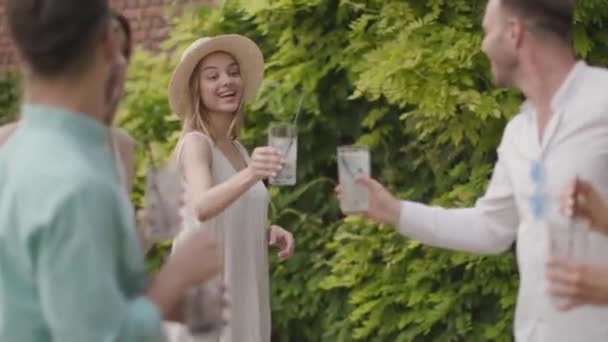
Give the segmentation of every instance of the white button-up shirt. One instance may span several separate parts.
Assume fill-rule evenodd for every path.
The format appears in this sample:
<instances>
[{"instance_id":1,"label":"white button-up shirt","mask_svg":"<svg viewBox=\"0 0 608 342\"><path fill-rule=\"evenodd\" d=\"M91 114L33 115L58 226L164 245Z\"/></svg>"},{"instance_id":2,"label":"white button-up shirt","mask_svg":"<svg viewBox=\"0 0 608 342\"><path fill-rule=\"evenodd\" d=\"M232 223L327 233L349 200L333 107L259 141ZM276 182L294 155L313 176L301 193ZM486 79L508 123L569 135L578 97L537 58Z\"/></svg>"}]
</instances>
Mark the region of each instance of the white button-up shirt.
<instances>
[{"instance_id":1,"label":"white button-up shirt","mask_svg":"<svg viewBox=\"0 0 608 342\"><path fill-rule=\"evenodd\" d=\"M548 284L545 278L545 266L549 252L549 231L532 216L530 200L535 187L530 175L532 162L543 161L546 177L546 187L550 193L550 202L557 203L557 196L566 184L577 176L592 183L602 195L608 197L608 71L578 62L569 74L551 102L553 115L547 125L541 143L538 135L537 114L531 103L524 103L519 114L507 126L498 150L498 159L487 192L478 200L473 208L459 209L444 209L407 201L402 202L399 229L402 234L430 245L475 253L492 254L504 252L517 240L517 258L521 278L515 317L515 336L517 342L601 342L608 341L608 307L585 306L566 312L557 310L553 298L546 292ZM588 262L608 262L608 237L593 232L588 235L584 255L574 255Z\"/></svg>"}]
</instances>

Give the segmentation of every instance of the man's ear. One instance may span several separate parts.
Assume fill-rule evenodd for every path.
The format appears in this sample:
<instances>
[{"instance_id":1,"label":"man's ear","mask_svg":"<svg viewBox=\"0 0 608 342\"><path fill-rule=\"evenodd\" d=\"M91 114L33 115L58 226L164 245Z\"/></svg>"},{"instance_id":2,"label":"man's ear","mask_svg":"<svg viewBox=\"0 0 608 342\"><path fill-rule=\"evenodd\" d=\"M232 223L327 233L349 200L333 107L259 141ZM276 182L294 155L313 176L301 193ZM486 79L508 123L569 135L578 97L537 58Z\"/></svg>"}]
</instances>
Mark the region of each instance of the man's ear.
<instances>
[{"instance_id":1,"label":"man's ear","mask_svg":"<svg viewBox=\"0 0 608 342\"><path fill-rule=\"evenodd\" d=\"M526 31L526 26L524 21L521 18L513 17L509 18L507 22L508 36L509 43L514 50L518 50L523 44L524 39Z\"/></svg>"},{"instance_id":2,"label":"man's ear","mask_svg":"<svg viewBox=\"0 0 608 342\"><path fill-rule=\"evenodd\" d=\"M102 29L103 31L101 37L102 41L102 55L105 60L110 62L115 60L118 53L120 53L118 37L117 38L116 30L114 26L116 25L114 20L108 20L106 25Z\"/></svg>"}]
</instances>

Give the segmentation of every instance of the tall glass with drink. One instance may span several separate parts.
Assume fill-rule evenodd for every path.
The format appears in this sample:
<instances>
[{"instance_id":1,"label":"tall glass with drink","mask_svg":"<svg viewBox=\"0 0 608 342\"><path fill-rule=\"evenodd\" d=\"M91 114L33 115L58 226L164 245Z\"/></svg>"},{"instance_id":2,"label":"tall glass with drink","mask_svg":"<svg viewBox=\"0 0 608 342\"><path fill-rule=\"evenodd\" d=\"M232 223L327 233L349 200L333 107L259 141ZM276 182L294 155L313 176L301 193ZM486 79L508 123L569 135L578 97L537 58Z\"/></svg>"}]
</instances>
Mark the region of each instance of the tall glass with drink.
<instances>
[{"instance_id":1,"label":"tall glass with drink","mask_svg":"<svg viewBox=\"0 0 608 342\"><path fill-rule=\"evenodd\" d=\"M146 177L145 201L146 205L145 236L148 241L154 242L173 239L179 231L181 221L180 216L183 188L180 176L175 168L169 166L159 167L153 166L148 169Z\"/></svg>"},{"instance_id":2,"label":"tall glass with drink","mask_svg":"<svg viewBox=\"0 0 608 342\"><path fill-rule=\"evenodd\" d=\"M222 288L220 281L220 276L206 283L192 289L187 293L185 308L185 322L192 337L218 337L225 323L223 315L224 311Z\"/></svg>"},{"instance_id":3,"label":"tall glass with drink","mask_svg":"<svg viewBox=\"0 0 608 342\"><path fill-rule=\"evenodd\" d=\"M286 162L280 173L268 180L270 184L282 186L290 186L296 184L297 166L297 150L298 146L297 137L297 129L295 125L290 123L276 123L271 125L268 131L268 145L279 150L286 160Z\"/></svg>"},{"instance_id":4,"label":"tall glass with drink","mask_svg":"<svg viewBox=\"0 0 608 342\"><path fill-rule=\"evenodd\" d=\"M370 176L370 154L368 146L359 145L339 146L337 152L339 181L342 187L342 193L340 201L341 210L345 213L350 213L359 212L367 210L369 205L368 190L362 185L356 183L357 178L361 176Z\"/></svg>"}]
</instances>

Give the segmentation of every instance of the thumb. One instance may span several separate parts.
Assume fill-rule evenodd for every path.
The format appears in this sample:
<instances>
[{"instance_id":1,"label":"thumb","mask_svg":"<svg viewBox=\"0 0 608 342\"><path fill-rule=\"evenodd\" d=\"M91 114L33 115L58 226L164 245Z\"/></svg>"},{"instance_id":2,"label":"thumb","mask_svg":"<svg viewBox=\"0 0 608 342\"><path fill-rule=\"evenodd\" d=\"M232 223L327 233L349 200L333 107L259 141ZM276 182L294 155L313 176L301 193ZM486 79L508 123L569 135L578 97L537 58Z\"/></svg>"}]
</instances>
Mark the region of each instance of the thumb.
<instances>
[{"instance_id":1,"label":"thumb","mask_svg":"<svg viewBox=\"0 0 608 342\"><path fill-rule=\"evenodd\" d=\"M574 182L574 187L573 192L575 197L578 195L583 195L587 196L592 195L595 190L591 184L589 182L582 180L579 179Z\"/></svg>"},{"instance_id":2,"label":"thumb","mask_svg":"<svg viewBox=\"0 0 608 342\"><path fill-rule=\"evenodd\" d=\"M365 176L361 176L356 179L356 183L357 183L366 187L370 191L378 188L381 187L380 183L379 183L375 180L369 177L364 175Z\"/></svg>"},{"instance_id":3,"label":"thumb","mask_svg":"<svg viewBox=\"0 0 608 342\"><path fill-rule=\"evenodd\" d=\"M269 232L268 230L269 238L269 244L272 245L276 245L277 241L276 233L275 235L273 232L273 227L270 227Z\"/></svg>"}]
</instances>

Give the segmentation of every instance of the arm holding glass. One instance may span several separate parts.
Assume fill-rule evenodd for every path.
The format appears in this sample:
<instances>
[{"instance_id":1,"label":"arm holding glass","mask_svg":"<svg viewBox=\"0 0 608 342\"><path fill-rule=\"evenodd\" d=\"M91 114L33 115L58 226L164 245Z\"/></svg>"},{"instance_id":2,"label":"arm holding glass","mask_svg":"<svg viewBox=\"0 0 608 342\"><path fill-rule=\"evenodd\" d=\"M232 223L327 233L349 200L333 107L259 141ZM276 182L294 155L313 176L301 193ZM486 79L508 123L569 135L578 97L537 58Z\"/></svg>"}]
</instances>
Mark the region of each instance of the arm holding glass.
<instances>
[{"instance_id":1,"label":"arm holding glass","mask_svg":"<svg viewBox=\"0 0 608 342\"><path fill-rule=\"evenodd\" d=\"M368 208L360 213L376 221L397 227L401 234L429 245L455 250L485 254L495 254L507 251L516 238L516 231L519 218L514 201L511 183L499 157L487 191L483 197L479 199L474 207L462 209L448 209L430 206L410 201L401 201L396 198L379 182L369 177L363 176L356 181L368 190ZM340 184L336 189L338 195L342 197L343 188Z\"/></svg>"},{"instance_id":2,"label":"arm holding glass","mask_svg":"<svg viewBox=\"0 0 608 342\"><path fill-rule=\"evenodd\" d=\"M205 221L217 215L235 201L259 180L276 175L281 169L284 162L280 154L274 147L259 147L254 150L249 165L228 180L213 187L211 171L212 151L208 140L197 134L191 134L184 137L182 158L179 162L188 186L187 192L197 216L200 221Z\"/></svg>"},{"instance_id":3,"label":"arm holding glass","mask_svg":"<svg viewBox=\"0 0 608 342\"><path fill-rule=\"evenodd\" d=\"M117 269L116 258L121 257L121 252L126 252L128 256L133 257L128 248L121 249L124 232L133 228L124 226L124 221L119 220L121 210L114 192L104 183L88 181L73 185L71 189L54 208L53 226L42 231L32 240L45 242L35 247L35 258L38 271L37 282L42 311L49 323L53 340L70 341L157 340L161 337L160 318L169 318L188 287L205 281L218 272L220 267L217 245L201 232L194 235L190 241L186 242L179 252L173 255L150 284L138 294L128 294L123 292L124 283L119 280L124 269Z\"/></svg>"}]
</instances>

